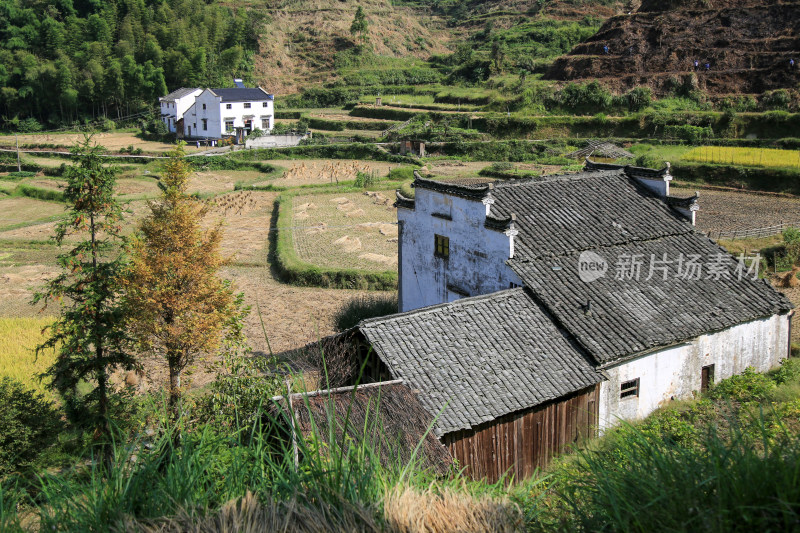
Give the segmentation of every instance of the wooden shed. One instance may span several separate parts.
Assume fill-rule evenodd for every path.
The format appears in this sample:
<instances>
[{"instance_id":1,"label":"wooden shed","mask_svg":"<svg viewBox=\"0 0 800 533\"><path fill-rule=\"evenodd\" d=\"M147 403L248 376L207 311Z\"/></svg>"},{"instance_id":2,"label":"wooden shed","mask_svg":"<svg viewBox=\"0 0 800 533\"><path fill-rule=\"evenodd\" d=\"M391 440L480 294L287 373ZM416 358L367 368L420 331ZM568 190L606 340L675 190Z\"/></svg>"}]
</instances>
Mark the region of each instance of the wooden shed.
<instances>
[{"instance_id":1,"label":"wooden shed","mask_svg":"<svg viewBox=\"0 0 800 533\"><path fill-rule=\"evenodd\" d=\"M433 433L469 476L494 482L508 475L516 479L531 475L537 467L543 467L567 446L596 434L598 410L598 384L603 379L585 355L551 319L523 287L375 319L366 320L342 336L358 347L359 358L368 357L366 368L376 369L376 375L403 380L404 385L415 392L415 399L434 421Z\"/></svg>"}]
</instances>

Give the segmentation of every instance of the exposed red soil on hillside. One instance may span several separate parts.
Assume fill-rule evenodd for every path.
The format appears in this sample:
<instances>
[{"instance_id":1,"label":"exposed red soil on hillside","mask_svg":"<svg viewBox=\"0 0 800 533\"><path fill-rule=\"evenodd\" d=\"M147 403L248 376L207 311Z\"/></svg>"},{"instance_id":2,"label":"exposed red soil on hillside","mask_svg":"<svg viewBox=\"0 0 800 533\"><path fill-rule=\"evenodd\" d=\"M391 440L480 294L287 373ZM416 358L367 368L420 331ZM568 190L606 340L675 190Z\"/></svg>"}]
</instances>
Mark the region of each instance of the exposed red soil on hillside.
<instances>
[{"instance_id":1,"label":"exposed red soil on hillside","mask_svg":"<svg viewBox=\"0 0 800 533\"><path fill-rule=\"evenodd\" d=\"M597 79L614 89L625 90L635 86L648 85L661 95L677 84L685 83L713 94L758 93L777 88L795 88L800 81L800 1L730 1L671 0L665 1L645 1L636 13L610 18L595 36L578 45L567 55L556 61L546 77L559 80ZM789 67L792 57L796 63L793 69ZM699 61L699 68L694 68L694 61Z\"/></svg>"}]
</instances>

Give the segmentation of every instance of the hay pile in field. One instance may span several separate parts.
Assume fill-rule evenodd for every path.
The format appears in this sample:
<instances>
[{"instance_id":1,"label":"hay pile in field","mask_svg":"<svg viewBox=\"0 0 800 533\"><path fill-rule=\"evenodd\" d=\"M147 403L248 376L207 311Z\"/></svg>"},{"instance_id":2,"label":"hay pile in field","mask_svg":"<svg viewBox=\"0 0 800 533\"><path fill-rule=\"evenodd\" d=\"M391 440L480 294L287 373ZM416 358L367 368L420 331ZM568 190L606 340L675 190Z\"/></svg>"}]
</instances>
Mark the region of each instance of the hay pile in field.
<instances>
[{"instance_id":1,"label":"hay pile in field","mask_svg":"<svg viewBox=\"0 0 800 533\"><path fill-rule=\"evenodd\" d=\"M300 182L307 181L327 181L331 183L338 183L341 181L350 181L355 180L359 172L368 173L371 171L367 165L360 165L355 161L350 162L332 161L318 166L316 162L308 165L304 162L293 166L283 174L282 178L287 180Z\"/></svg>"},{"instance_id":2,"label":"hay pile in field","mask_svg":"<svg viewBox=\"0 0 800 533\"><path fill-rule=\"evenodd\" d=\"M779 287L786 288L792 288L800 286L800 280L798 280L797 275L800 270L800 266L794 266L791 271L783 274L780 274L778 283Z\"/></svg>"}]
</instances>

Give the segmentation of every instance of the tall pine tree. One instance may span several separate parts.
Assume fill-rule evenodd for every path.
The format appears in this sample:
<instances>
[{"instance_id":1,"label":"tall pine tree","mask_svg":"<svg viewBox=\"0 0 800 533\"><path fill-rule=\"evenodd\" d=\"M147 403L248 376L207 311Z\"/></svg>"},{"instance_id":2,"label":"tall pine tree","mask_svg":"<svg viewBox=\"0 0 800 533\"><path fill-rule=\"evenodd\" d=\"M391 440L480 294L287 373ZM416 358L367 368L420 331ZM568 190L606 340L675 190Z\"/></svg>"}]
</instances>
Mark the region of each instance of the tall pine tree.
<instances>
[{"instance_id":1,"label":"tall pine tree","mask_svg":"<svg viewBox=\"0 0 800 533\"><path fill-rule=\"evenodd\" d=\"M124 266L121 254L121 210L114 197L116 171L103 165L100 146L92 145L88 137L73 149L75 163L66 170L67 185L64 194L69 206L64 218L56 227L54 241L60 246L67 244L71 247L57 258L62 272L34 296L34 304L57 301L61 304L58 319L48 328L49 336L36 350L55 349L57 359L45 375L50 378L50 384L63 398L69 418L74 423L94 430L96 440L107 446L111 430L109 407L109 374L116 369L130 370L135 368L135 360L125 349L127 339L124 329L123 311L119 303L120 279ZM88 383L92 389L87 393L82 389Z\"/></svg>"}]
</instances>

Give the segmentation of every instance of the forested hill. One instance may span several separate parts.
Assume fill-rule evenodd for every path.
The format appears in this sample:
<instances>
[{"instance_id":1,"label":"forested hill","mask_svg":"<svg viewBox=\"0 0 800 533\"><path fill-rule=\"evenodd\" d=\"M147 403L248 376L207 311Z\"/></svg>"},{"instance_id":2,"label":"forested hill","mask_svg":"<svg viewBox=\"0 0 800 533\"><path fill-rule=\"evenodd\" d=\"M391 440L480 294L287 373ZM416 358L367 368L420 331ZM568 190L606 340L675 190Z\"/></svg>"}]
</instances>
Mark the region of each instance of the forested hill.
<instances>
[{"instance_id":1,"label":"forested hill","mask_svg":"<svg viewBox=\"0 0 800 533\"><path fill-rule=\"evenodd\" d=\"M252 79L252 58L257 46L259 12L210 4L202 0L3 0L0 4L0 108L7 130L27 119L34 118L22 124L22 129L36 129L40 123L67 124L75 120L105 115L111 118L121 117L141 109L144 102L150 105L169 88L195 85L220 86L235 75Z\"/></svg>"},{"instance_id":2,"label":"forested hill","mask_svg":"<svg viewBox=\"0 0 800 533\"><path fill-rule=\"evenodd\" d=\"M0 5L0 129L18 131L70 127L102 117L117 119L155 108L156 98L182 86L230 86L234 77L243 77L248 84L260 85L282 97L323 88L329 91L344 87L349 102L359 87L370 86L380 93L383 88L425 84L488 84L490 76L539 72L580 41L593 35L605 19L623 11L623 2L615 0L364 0L353 2L338 0L1 0ZM366 15L367 27L363 35L350 32L355 12L360 5Z\"/></svg>"}]
</instances>

